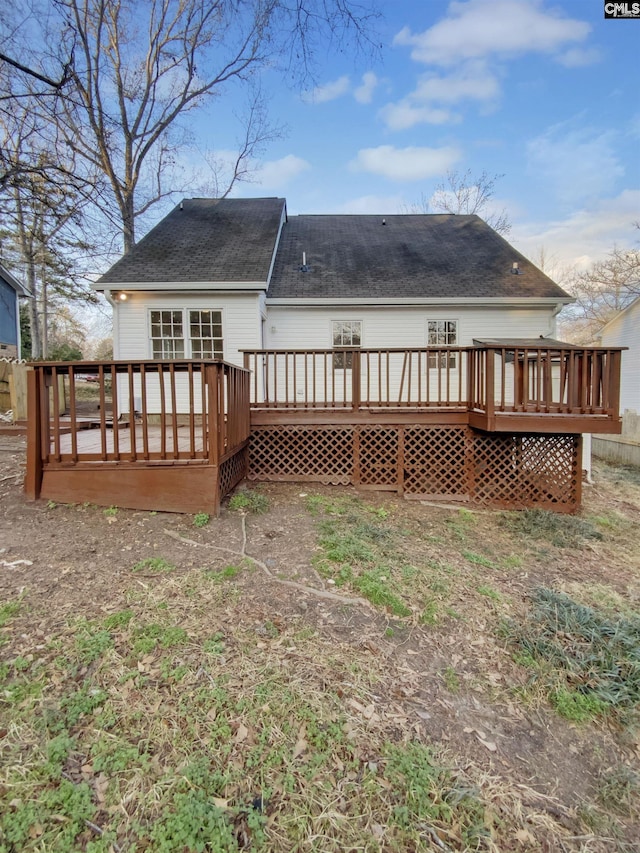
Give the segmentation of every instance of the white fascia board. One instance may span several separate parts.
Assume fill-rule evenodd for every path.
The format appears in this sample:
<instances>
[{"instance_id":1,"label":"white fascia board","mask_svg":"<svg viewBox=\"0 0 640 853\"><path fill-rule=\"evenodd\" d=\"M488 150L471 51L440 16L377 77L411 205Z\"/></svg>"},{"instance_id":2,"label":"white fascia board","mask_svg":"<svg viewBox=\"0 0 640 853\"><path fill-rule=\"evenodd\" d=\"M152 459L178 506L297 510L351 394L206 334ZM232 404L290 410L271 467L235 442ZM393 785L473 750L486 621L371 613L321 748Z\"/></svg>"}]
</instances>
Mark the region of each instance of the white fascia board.
<instances>
[{"instance_id":1,"label":"white fascia board","mask_svg":"<svg viewBox=\"0 0 640 853\"><path fill-rule=\"evenodd\" d=\"M471 306L475 307L516 306L554 306L568 304L576 300L570 297L539 298L533 297L461 297L421 298L417 297L391 298L273 298L267 297L266 301L267 307L284 306L298 307L321 306L353 305L374 307L381 306L403 307L416 305L437 306Z\"/></svg>"},{"instance_id":2,"label":"white fascia board","mask_svg":"<svg viewBox=\"0 0 640 853\"><path fill-rule=\"evenodd\" d=\"M270 283L275 263L282 231L282 229L287 220L287 215L286 200L282 207L282 211L279 226L274 245L269 269L267 277L267 290Z\"/></svg>"},{"instance_id":3,"label":"white fascia board","mask_svg":"<svg viewBox=\"0 0 640 853\"><path fill-rule=\"evenodd\" d=\"M267 291L267 281L248 281L246 282L163 282L159 283L147 282L124 282L118 283L112 282L96 283L91 288L99 292L108 290L112 292L123 291L183 292L220 291Z\"/></svg>"}]
</instances>

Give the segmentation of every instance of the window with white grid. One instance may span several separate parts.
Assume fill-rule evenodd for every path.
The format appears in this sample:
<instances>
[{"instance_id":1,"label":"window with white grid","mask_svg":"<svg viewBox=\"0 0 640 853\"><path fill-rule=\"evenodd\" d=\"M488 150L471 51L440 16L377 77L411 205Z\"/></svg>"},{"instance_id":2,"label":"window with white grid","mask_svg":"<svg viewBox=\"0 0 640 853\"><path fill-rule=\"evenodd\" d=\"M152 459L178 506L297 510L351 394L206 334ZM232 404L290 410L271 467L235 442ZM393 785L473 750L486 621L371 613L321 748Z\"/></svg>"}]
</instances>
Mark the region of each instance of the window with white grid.
<instances>
[{"instance_id":1,"label":"window with white grid","mask_svg":"<svg viewBox=\"0 0 640 853\"><path fill-rule=\"evenodd\" d=\"M185 358L185 346L183 316L182 310L154 310L150 311L151 330L152 358L167 360Z\"/></svg>"},{"instance_id":2,"label":"window with white grid","mask_svg":"<svg viewBox=\"0 0 640 853\"><path fill-rule=\"evenodd\" d=\"M458 345L458 325L456 320L429 320L427 324L427 345L430 347L445 347ZM457 361L457 353L431 353L428 362L430 368L455 368Z\"/></svg>"},{"instance_id":3,"label":"window with white grid","mask_svg":"<svg viewBox=\"0 0 640 853\"><path fill-rule=\"evenodd\" d=\"M362 325L361 321L351 321L333 321L332 326L332 341L334 350L339 350L333 354L333 363L334 369L352 369L353 352L339 352L340 348L349 347L361 347Z\"/></svg>"},{"instance_id":4,"label":"window with white grid","mask_svg":"<svg viewBox=\"0 0 640 853\"><path fill-rule=\"evenodd\" d=\"M191 357L195 359L223 359L222 311L216 310L189 310L189 324L191 347Z\"/></svg>"}]
</instances>

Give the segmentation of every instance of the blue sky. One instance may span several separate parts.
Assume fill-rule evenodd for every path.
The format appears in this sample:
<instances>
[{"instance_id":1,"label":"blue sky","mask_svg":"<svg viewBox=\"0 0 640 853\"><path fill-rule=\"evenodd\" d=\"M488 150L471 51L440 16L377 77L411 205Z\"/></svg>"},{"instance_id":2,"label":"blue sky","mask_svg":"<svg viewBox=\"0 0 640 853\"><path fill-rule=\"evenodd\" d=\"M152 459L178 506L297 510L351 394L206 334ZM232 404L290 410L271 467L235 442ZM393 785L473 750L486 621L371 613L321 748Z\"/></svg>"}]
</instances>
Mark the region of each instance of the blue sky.
<instances>
[{"instance_id":1,"label":"blue sky","mask_svg":"<svg viewBox=\"0 0 640 853\"><path fill-rule=\"evenodd\" d=\"M233 194L245 196L277 195L286 197L289 213L398 213L432 193L448 169L504 175L497 184L496 208L506 208L512 223L510 242L536 262L543 247L550 268L587 263L604 256L614 245L635 246L640 236L632 224L640 218L640 20L604 20L601 0L382 0L382 60L372 65L355 64L352 56L331 57L320 71L317 89L301 93L265 77L272 120L288 126L285 136L269 145L253 183L241 185ZM211 133L206 114L199 119L208 144L231 149L234 139ZM219 106L215 126L221 128L224 109Z\"/></svg>"}]
</instances>

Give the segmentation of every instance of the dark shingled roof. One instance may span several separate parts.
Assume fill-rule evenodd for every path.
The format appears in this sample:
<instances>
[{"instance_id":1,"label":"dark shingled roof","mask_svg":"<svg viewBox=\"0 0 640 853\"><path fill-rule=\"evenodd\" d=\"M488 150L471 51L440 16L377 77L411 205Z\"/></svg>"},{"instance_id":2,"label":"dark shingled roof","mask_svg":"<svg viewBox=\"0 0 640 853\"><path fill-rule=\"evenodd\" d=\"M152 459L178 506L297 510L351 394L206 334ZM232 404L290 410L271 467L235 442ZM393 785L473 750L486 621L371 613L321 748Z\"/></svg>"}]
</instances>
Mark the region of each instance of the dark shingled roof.
<instances>
[{"instance_id":1,"label":"dark shingled roof","mask_svg":"<svg viewBox=\"0 0 640 853\"><path fill-rule=\"evenodd\" d=\"M444 214L440 215L304 215L290 217L283 230L268 294L268 298L449 298L522 297L567 299L566 293L477 216ZM307 272L301 271L303 251L306 255ZM512 274L513 262L518 262L520 274Z\"/></svg>"},{"instance_id":2,"label":"dark shingled roof","mask_svg":"<svg viewBox=\"0 0 640 853\"><path fill-rule=\"evenodd\" d=\"M123 257L99 280L98 285L135 283L242 282L267 281L285 200L276 198L252 199L186 199L179 205Z\"/></svg>"}]
</instances>

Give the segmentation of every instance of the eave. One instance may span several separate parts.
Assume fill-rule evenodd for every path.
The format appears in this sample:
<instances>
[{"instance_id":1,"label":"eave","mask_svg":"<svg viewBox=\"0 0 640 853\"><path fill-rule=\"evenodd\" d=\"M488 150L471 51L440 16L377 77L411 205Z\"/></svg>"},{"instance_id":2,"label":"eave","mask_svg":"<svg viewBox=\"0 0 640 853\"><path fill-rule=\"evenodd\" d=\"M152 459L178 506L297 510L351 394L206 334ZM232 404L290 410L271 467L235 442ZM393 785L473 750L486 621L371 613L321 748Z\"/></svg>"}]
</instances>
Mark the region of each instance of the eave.
<instances>
[{"instance_id":1,"label":"eave","mask_svg":"<svg viewBox=\"0 0 640 853\"><path fill-rule=\"evenodd\" d=\"M268 307L284 306L299 307L318 306L316 307L341 305L350 306L369 306L373 307L382 306L399 307L414 306L430 306L439 307L458 306L491 307L508 305L534 307L532 306L550 307L569 304L576 300L570 297L413 297L377 298L373 297L359 298L348 297L338 298L271 298L267 296L266 303Z\"/></svg>"}]
</instances>

